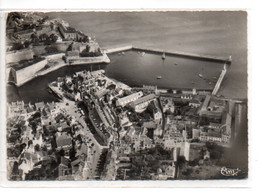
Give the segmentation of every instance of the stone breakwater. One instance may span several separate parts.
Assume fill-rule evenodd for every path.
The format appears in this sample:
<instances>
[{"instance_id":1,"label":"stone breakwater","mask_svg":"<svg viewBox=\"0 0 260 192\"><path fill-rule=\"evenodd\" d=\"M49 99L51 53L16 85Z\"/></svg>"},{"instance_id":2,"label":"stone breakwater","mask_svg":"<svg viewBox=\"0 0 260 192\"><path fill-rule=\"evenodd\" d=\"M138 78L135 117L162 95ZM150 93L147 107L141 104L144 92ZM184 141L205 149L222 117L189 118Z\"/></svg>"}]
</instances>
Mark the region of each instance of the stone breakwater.
<instances>
[{"instance_id":1,"label":"stone breakwater","mask_svg":"<svg viewBox=\"0 0 260 192\"><path fill-rule=\"evenodd\" d=\"M187 58L203 60L218 62L223 63L231 64L231 58L217 57L209 55L203 55L191 53L181 52L174 51L168 50L158 49L152 48L138 47L131 45L125 45L123 46L122 46L106 48L103 49L104 53L110 54L111 53L121 52L124 51L133 50L145 52L150 52L154 53L161 54L165 53L166 55L182 57L187 57Z\"/></svg>"}]
</instances>

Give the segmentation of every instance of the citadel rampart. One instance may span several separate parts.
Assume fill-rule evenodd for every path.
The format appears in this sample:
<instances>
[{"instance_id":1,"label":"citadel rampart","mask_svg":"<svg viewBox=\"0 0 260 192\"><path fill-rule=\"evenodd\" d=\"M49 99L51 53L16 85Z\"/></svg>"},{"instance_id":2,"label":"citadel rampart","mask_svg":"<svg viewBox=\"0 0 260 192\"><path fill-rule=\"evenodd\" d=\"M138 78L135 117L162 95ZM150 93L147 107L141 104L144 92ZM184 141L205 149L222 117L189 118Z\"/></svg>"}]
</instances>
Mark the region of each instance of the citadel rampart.
<instances>
[{"instance_id":1,"label":"citadel rampart","mask_svg":"<svg viewBox=\"0 0 260 192\"><path fill-rule=\"evenodd\" d=\"M13 76L13 80L16 85L19 86L20 86L25 83L29 81L35 77L36 72L37 72L43 68L44 68L47 63L47 60L45 59L41 61L29 66L16 71L12 67L10 76L11 75Z\"/></svg>"},{"instance_id":2,"label":"citadel rampart","mask_svg":"<svg viewBox=\"0 0 260 192\"><path fill-rule=\"evenodd\" d=\"M32 59L34 54L33 53L31 49L23 49L23 50L8 52L6 55L6 63L9 63L18 62L22 60L27 60Z\"/></svg>"}]
</instances>

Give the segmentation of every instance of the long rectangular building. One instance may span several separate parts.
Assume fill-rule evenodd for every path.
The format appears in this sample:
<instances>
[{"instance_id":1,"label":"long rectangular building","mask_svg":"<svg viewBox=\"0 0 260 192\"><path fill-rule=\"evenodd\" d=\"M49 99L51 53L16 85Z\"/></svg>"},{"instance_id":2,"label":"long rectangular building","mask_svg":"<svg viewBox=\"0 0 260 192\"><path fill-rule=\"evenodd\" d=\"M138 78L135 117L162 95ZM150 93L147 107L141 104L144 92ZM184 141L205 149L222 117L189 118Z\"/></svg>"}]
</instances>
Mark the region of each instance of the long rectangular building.
<instances>
[{"instance_id":1,"label":"long rectangular building","mask_svg":"<svg viewBox=\"0 0 260 192\"><path fill-rule=\"evenodd\" d=\"M129 104L130 106L131 107L136 111L138 112L147 107L150 102L151 101L155 99L156 97L156 95L154 94L149 94L134 101Z\"/></svg>"},{"instance_id":2,"label":"long rectangular building","mask_svg":"<svg viewBox=\"0 0 260 192\"><path fill-rule=\"evenodd\" d=\"M134 101L138 99L143 96L143 92L142 91L138 91L140 92L137 92L122 98L119 98L116 102L116 106L121 106L123 107L129 103Z\"/></svg>"}]
</instances>

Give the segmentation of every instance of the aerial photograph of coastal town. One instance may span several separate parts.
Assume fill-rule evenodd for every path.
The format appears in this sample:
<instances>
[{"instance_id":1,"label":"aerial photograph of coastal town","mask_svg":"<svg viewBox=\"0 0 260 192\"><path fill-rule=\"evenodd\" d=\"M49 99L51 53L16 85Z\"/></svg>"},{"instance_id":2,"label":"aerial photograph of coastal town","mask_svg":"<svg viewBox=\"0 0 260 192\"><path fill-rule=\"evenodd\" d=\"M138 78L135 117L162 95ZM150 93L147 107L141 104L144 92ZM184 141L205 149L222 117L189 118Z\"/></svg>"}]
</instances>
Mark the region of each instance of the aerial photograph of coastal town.
<instances>
[{"instance_id":1,"label":"aerial photograph of coastal town","mask_svg":"<svg viewBox=\"0 0 260 192\"><path fill-rule=\"evenodd\" d=\"M92 12L21 12L6 12L5 58L6 112L6 151L7 179L11 181L44 181L127 180L197 180L246 179L248 175L247 66L247 13L243 11L122 11Z\"/></svg>"}]
</instances>

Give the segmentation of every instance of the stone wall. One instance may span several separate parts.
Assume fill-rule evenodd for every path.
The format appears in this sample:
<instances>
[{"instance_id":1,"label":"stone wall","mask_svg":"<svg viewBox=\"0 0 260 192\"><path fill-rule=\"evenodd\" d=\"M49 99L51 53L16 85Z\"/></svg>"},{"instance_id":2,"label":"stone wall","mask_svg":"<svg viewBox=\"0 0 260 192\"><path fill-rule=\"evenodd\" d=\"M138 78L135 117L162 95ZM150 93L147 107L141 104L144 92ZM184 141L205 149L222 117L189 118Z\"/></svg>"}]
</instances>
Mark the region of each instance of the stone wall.
<instances>
[{"instance_id":1,"label":"stone wall","mask_svg":"<svg viewBox=\"0 0 260 192\"><path fill-rule=\"evenodd\" d=\"M25 83L30 80L35 77L36 72L43 68L47 63L47 60L45 59L39 62L22 69L21 69L17 71L16 70L15 78L13 78L17 81L15 82L17 86L19 86Z\"/></svg>"},{"instance_id":2,"label":"stone wall","mask_svg":"<svg viewBox=\"0 0 260 192\"><path fill-rule=\"evenodd\" d=\"M18 62L22 60L28 60L33 58L33 53L31 49L23 49L23 50L8 52L6 55L6 63Z\"/></svg>"},{"instance_id":3,"label":"stone wall","mask_svg":"<svg viewBox=\"0 0 260 192\"><path fill-rule=\"evenodd\" d=\"M61 59L64 55L65 57L65 53L56 53L58 54L54 54L46 56L46 59L49 60Z\"/></svg>"}]
</instances>

